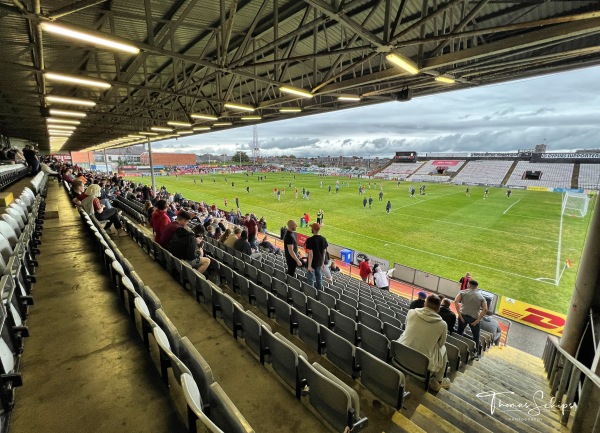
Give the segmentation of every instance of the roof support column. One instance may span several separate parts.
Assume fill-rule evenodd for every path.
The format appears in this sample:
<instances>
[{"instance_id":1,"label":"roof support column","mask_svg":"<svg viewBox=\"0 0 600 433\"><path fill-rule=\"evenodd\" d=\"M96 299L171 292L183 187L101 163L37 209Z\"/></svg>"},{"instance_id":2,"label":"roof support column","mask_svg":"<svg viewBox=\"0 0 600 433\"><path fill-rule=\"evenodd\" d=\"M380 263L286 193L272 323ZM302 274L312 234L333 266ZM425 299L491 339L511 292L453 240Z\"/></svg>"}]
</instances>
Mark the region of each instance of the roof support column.
<instances>
[{"instance_id":1,"label":"roof support column","mask_svg":"<svg viewBox=\"0 0 600 433\"><path fill-rule=\"evenodd\" d=\"M147 142L149 159L150 170L151 180L151 188L153 197L156 197L156 193L155 178L154 171L153 158L151 142L149 135L147 138Z\"/></svg>"}]
</instances>

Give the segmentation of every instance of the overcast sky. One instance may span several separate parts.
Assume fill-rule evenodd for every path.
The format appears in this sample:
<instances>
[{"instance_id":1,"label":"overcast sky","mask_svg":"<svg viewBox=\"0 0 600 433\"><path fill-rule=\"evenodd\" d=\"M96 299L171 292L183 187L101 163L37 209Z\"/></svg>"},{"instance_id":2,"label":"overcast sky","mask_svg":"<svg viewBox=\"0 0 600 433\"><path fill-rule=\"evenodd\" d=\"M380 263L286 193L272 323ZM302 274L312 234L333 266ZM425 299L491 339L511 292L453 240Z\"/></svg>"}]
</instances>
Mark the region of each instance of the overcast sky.
<instances>
[{"instance_id":1,"label":"overcast sky","mask_svg":"<svg viewBox=\"0 0 600 433\"><path fill-rule=\"evenodd\" d=\"M392 102L281 121L266 123L258 127L261 155L268 156L287 154L304 156L348 155L390 157L397 151L443 152L504 151L533 148L537 144L546 143L549 151L565 151L586 148L598 148L600 133L600 67L596 67L500 84L450 92L443 94L417 98L409 102ZM152 150L195 153L232 154L241 149L251 154L253 130L251 126L170 140L154 144Z\"/></svg>"}]
</instances>

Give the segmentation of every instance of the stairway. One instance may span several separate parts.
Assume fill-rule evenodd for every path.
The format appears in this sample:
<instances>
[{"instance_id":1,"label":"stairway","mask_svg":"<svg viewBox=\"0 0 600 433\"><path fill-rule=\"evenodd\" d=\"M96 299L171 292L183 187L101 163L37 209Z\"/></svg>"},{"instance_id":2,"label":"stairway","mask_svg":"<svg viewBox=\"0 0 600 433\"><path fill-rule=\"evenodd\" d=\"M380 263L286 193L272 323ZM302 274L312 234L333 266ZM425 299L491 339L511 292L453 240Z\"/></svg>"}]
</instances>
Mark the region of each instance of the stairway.
<instances>
[{"instance_id":1,"label":"stairway","mask_svg":"<svg viewBox=\"0 0 600 433\"><path fill-rule=\"evenodd\" d=\"M571 188L576 189L580 188L579 187L579 180L580 166L581 166L580 162L575 162L574 164L571 182Z\"/></svg>"},{"instance_id":2,"label":"stairway","mask_svg":"<svg viewBox=\"0 0 600 433\"><path fill-rule=\"evenodd\" d=\"M450 173L450 179L454 179L464 168L468 165L469 161L467 161L455 172Z\"/></svg>"},{"instance_id":3,"label":"stairway","mask_svg":"<svg viewBox=\"0 0 600 433\"><path fill-rule=\"evenodd\" d=\"M510 177L515 169L519 161L518 160L514 160L512 164L507 173L503 179L501 183L501 185L505 186Z\"/></svg>"},{"instance_id":4,"label":"stairway","mask_svg":"<svg viewBox=\"0 0 600 433\"><path fill-rule=\"evenodd\" d=\"M474 361L451 376L452 384L449 390L440 390L436 396L431 392L413 393L406 403L406 409L393 415L391 428L385 433L439 432L456 433L463 432L484 433L506 433L525 432L529 433L568 432L568 428L560 424L560 412L554 408L544 409L545 404L550 406L550 388L544 372L542 360L510 347L499 348L495 347L486 352L480 361ZM491 392L496 392L493 415L491 411ZM476 396L481 393L487 393L490 397Z\"/></svg>"}]
</instances>

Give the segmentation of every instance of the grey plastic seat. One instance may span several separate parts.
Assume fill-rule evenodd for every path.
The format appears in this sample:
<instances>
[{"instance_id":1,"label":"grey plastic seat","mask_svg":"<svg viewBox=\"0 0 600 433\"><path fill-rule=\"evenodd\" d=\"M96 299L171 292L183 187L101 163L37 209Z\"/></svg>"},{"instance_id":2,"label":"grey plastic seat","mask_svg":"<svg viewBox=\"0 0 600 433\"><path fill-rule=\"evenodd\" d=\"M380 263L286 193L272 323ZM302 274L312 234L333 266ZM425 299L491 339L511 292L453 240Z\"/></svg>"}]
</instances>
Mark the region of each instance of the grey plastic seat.
<instances>
[{"instance_id":1,"label":"grey plastic seat","mask_svg":"<svg viewBox=\"0 0 600 433\"><path fill-rule=\"evenodd\" d=\"M403 373L370 353L367 352L361 348L355 348L356 363L361 367L360 376L360 380L362 384L381 400L398 410L402 409L403 400L408 394L405 390L405 377Z\"/></svg>"},{"instance_id":2,"label":"grey plastic seat","mask_svg":"<svg viewBox=\"0 0 600 433\"><path fill-rule=\"evenodd\" d=\"M209 388L208 402L210 409L210 420L225 433L253 433L254 431L250 425L226 394L218 383L214 382Z\"/></svg>"},{"instance_id":3,"label":"grey plastic seat","mask_svg":"<svg viewBox=\"0 0 600 433\"><path fill-rule=\"evenodd\" d=\"M20 237L22 232L17 222L13 217L6 213L2 215L3 222L4 220L12 229L15 233L18 239Z\"/></svg>"},{"instance_id":4,"label":"grey plastic seat","mask_svg":"<svg viewBox=\"0 0 600 433\"><path fill-rule=\"evenodd\" d=\"M425 382L425 389L429 389L429 380L431 376L431 373L428 368L429 360L425 355L415 350L396 341L391 341L391 364L405 373L411 375L417 379Z\"/></svg>"},{"instance_id":5,"label":"grey plastic seat","mask_svg":"<svg viewBox=\"0 0 600 433\"><path fill-rule=\"evenodd\" d=\"M296 397L300 399L300 393L302 387L298 371L299 365L299 356L307 357L305 353L292 344L279 333L273 334L272 332L264 331L264 340L265 350L268 354L265 358L266 362L270 363L273 369L277 374L293 391Z\"/></svg>"},{"instance_id":6,"label":"grey plastic seat","mask_svg":"<svg viewBox=\"0 0 600 433\"><path fill-rule=\"evenodd\" d=\"M242 306L227 294L220 291L213 291L212 302L212 310L214 318L220 317L224 323L232 332L233 337L237 339L237 332L240 327L239 320L236 316L234 308L236 304L240 307Z\"/></svg>"},{"instance_id":7,"label":"grey plastic seat","mask_svg":"<svg viewBox=\"0 0 600 433\"><path fill-rule=\"evenodd\" d=\"M336 307L337 298L336 298L330 294L320 291L317 298L318 300L327 306L331 309L334 310Z\"/></svg>"},{"instance_id":8,"label":"grey plastic seat","mask_svg":"<svg viewBox=\"0 0 600 433\"><path fill-rule=\"evenodd\" d=\"M330 309L324 304L317 300L313 298L307 298L307 309L309 313L311 318L312 318L321 325L329 328L332 324L330 317Z\"/></svg>"},{"instance_id":9,"label":"grey plastic seat","mask_svg":"<svg viewBox=\"0 0 600 433\"><path fill-rule=\"evenodd\" d=\"M292 321L292 316L291 311L292 307L285 301L278 298L270 294L269 296L270 304L275 315L275 319L280 325L284 327L291 333L293 332Z\"/></svg>"},{"instance_id":10,"label":"grey plastic seat","mask_svg":"<svg viewBox=\"0 0 600 433\"><path fill-rule=\"evenodd\" d=\"M163 382L167 386L175 401L179 400L179 395L182 395L179 385L180 379L182 374L185 373L191 374L191 373L185 364L179 360L171 348L169 339L166 333L158 326L153 328L153 336L158 349L158 366ZM154 353L152 349L150 353Z\"/></svg>"},{"instance_id":11,"label":"grey plastic seat","mask_svg":"<svg viewBox=\"0 0 600 433\"><path fill-rule=\"evenodd\" d=\"M18 236L15 231L10 225L9 223L4 220L0 220L0 234L6 238L13 249L19 241ZM6 214L2 216L7 216Z\"/></svg>"},{"instance_id":12,"label":"grey plastic seat","mask_svg":"<svg viewBox=\"0 0 600 433\"><path fill-rule=\"evenodd\" d=\"M320 330L320 336L326 350L326 356L331 362L347 374L354 378L358 376L354 356L355 346L344 338L336 334L332 331L323 327Z\"/></svg>"},{"instance_id":13,"label":"grey plastic seat","mask_svg":"<svg viewBox=\"0 0 600 433\"><path fill-rule=\"evenodd\" d=\"M11 216L16 220L19 225L20 229L22 230L24 229L27 222L27 218L25 214L23 213L23 209L17 205L12 203L5 210L5 212Z\"/></svg>"},{"instance_id":14,"label":"grey plastic seat","mask_svg":"<svg viewBox=\"0 0 600 433\"><path fill-rule=\"evenodd\" d=\"M170 347L174 354L179 357L181 341L181 337L177 329L173 323L166 314L162 308L156 311L155 316L155 322L162 330L166 335L169 341Z\"/></svg>"},{"instance_id":15,"label":"grey plastic seat","mask_svg":"<svg viewBox=\"0 0 600 433\"><path fill-rule=\"evenodd\" d=\"M293 288L289 288L289 294L291 299L291 303L294 308L301 312L306 313L307 311L307 306L308 300L307 296L303 293Z\"/></svg>"},{"instance_id":16,"label":"grey plastic seat","mask_svg":"<svg viewBox=\"0 0 600 433\"><path fill-rule=\"evenodd\" d=\"M199 388L202 398L204 401L208 402L209 386L215 382L211 367L201 355L187 337L183 337L180 342L180 359L188 368L196 383Z\"/></svg>"},{"instance_id":17,"label":"grey plastic seat","mask_svg":"<svg viewBox=\"0 0 600 433\"><path fill-rule=\"evenodd\" d=\"M285 283L277 279L272 279L272 290L275 295L280 299L284 300L285 302L289 302L291 297L290 290L296 290L291 288Z\"/></svg>"},{"instance_id":18,"label":"grey plastic seat","mask_svg":"<svg viewBox=\"0 0 600 433\"><path fill-rule=\"evenodd\" d=\"M287 275L287 281L288 285L298 290L304 291L302 289L302 284L300 280L292 276Z\"/></svg>"},{"instance_id":19,"label":"grey plastic seat","mask_svg":"<svg viewBox=\"0 0 600 433\"><path fill-rule=\"evenodd\" d=\"M234 278L234 271L229 267L223 264L221 264L220 268L221 274L224 278L227 285L232 291L235 291L235 285L236 281Z\"/></svg>"},{"instance_id":20,"label":"grey plastic seat","mask_svg":"<svg viewBox=\"0 0 600 433\"><path fill-rule=\"evenodd\" d=\"M151 317L149 308L145 302L141 297L137 297L134 301L135 310L136 326L138 333L142 339L146 348L149 349L149 336L153 331L154 327L158 326Z\"/></svg>"},{"instance_id":21,"label":"grey plastic seat","mask_svg":"<svg viewBox=\"0 0 600 433\"><path fill-rule=\"evenodd\" d=\"M7 263L14 252L12 247L11 246L9 241L7 238L0 234L0 255L1 255L4 262Z\"/></svg>"},{"instance_id":22,"label":"grey plastic seat","mask_svg":"<svg viewBox=\"0 0 600 433\"><path fill-rule=\"evenodd\" d=\"M356 322L350 318L335 310L330 310L330 316L333 323L333 331L353 344L355 344L356 340Z\"/></svg>"},{"instance_id":23,"label":"grey plastic seat","mask_svg":"<svg viewBox=\"0 0 600 433\"><path fill-rule=\"evenodd\" d=\"M352 305L340 299L337 303L337 310L341 313L355 320L357 319L357 309Z\"/></svg>"},{"instance_id":24,"label":"grey plastic seat","mask_svg":"<svg viewBox=\"0 0 600 433\"><path fill-rule=\"evenodd\" d=\"M212 422L204 412L202 408L206 406L202 399L198 385L190 374L184 373L181 377L181 385L186 402L188 411L187 416L183 418L187 420L188 430L190 433L194 433L198 431L197 422L201 423L205 430L211 433L223 433L223 431Z\"/></svg>"},{"instance_id":25,"label":"grey plastic seat","mask_svg":"<svg viewBox=\"0 0 600 433\"><path fill-rule=\"evenodd\" d=\"M447 355L448 362L451 369L455 371L459 368L461 362L460 349L456 346L447 341L445 344Z\"/></svg>"},{"instance_id":26,"label":"grey plastic seat","mask_svg":"<svg viewBox=\"0 0 600 433\"><path fill-rule=\"evenodd\" d=\"M359 431L367 425L367 418L360 418L360 403L357 393L317 363L311 364L300 356L300 376L307 381L310 390L309 395L309 402L314 408L333 428L336 432L351 431Z\"/></svg>"},{"instance_id":27,"label":"grey plastic seat","mask_svg":"<svg viewBox=\"0 0 600 433\"><path fill-rule=\"evenodd\" d=\"M236 287L238 291L242 296L246 300L250 303L252 303L254 299L254 294L250 292L250 288L249 281L244 275L235 272L233 273L234 283L234 287Z\"/></svg>"},{"instance_id":28,"label":"grey plastic seat","mask_svg":"<svg viewBox=\"0 0 600 433\"><path fill-rule=\"evenodd\" d=\"M470 353L469 345L461 339L457 338L454 333L447 336L446 341L459 349L459 353L461 358L461 361L466 364L469 360L471 358Z\"/></svg>"},{"instance_id":29,"label":"grey plastic seat","mask_svg":"<svg viewBox=\"0 0 600 433\"><path fill-rule=\"evenodd\" d=\"M388 323L384 323L383 326L383 332L390 341L393 341L398 339L402 334L402 329Z\"/></svg>"},{"instance_id":30,"label":"grey plastic seat","mask_svg":"<svg viewBox=\"0 0 600 433\"><path fill-rule=\"evenodd\" d=\"M386 336L368 327L361 323L357 324L357 335L360 340L360 347L383 361L387 363L389 359L389 352L390 342Z\"/></svg>"},{"instance_id":31,"label":"grey plastic seat","mask_svg":"<svg viewBox=\"0 0 600 433\"><path fill-rule=\"evenodd\" d=\"M363 311L364 310L358 310L358 319L360 323L373 330L377 332L381 332L383 328L383 324L381 320L377 317Z\"/></svg>"},{"instance_id":32,"label":"grey plastic seat","mask_svg":"<svg viewBox=\"0 0 600 433\"><path fill-rule=\"evenodd\" d=\"M272 286L273 282L271 276L265 272L259 269L257 269L257 283L263 287L270 292L272 291Z\"/></svg>"},{"instance_id":33,"label":"grey plastic seat","mask_svg":"<svg viewBox=\"0 0 600 433\"><path fill-rule=\"evenodd\" d=\"M296 309L292 307L292 321L296 324L296 328L298 337L313 349L320 353L321 352L322 342L320 338L320 325L313 319L300 312Z\"/></svg>"},{"instance_id":34,"label":"grey plastic seat","mask_svg":"<svg viewBox=\"0 0 600 433\"><path fill-rule=\"evenodd\" d=\"M395 317L387 314L383 312L380 312L379 316L380 320L384 323L387 323L394 326L398 328L402 328L402 322Z\"/></svg>"},{"instance_id":35,"label":"grey plastic seat","mask_svg":"<svg viewBox=\"0 0 600 433\"><path fill-rule=\"evenodd\" d=\"M271 317L272 312L272 308L270 300L270 297L272 297L268 291L263 288L259 286L254 285L254 292L255 304L260 311L267 316Z\"/></svg>"},{"instance_id":36,"label":"grey plastic seat","mask_svg":"<svg viewBox=\"0 0 600 433\"><path fill-rule=\"evenodd\" d=\"M248 311L244 311L242 306L236 303L233 307L237 309L236 314L240 323L240 328L237 336L243 338L246 344L262 363L264 359L263 345L261 343L263 337L262 332L263 325L270 331L270 326L261 321L257 316Z\"/></svg>"}]
</instances>

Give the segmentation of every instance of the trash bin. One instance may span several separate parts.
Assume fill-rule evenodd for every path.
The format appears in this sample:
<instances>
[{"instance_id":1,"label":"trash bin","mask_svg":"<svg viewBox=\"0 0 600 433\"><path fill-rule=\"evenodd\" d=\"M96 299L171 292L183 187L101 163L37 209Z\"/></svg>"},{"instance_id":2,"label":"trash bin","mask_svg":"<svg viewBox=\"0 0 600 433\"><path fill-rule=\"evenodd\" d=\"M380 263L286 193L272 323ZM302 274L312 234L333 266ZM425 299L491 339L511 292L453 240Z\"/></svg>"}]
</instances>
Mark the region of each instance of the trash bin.
<instances>
[{"instance_id":1,"label":"trash bin","mask_svg":"<svg viewBox=\"0 0 600 433\"><path fill-rule=\"evenodd\" d=\"M306 225L305 218L303 217L301 217L300 222L300 227L305 227Z\"/></svg>"},{"instance_id":2,"label":"trash bin","mask_svg":"<svg viewBox=\"0 0 600 433\"><path fill-rule=\"evenodd\" d=\"M340 255L342 262L349 264L351 263L352 259L352 250L348 249L343 249L340 251Z\"/></svg>"}]
</instances>

